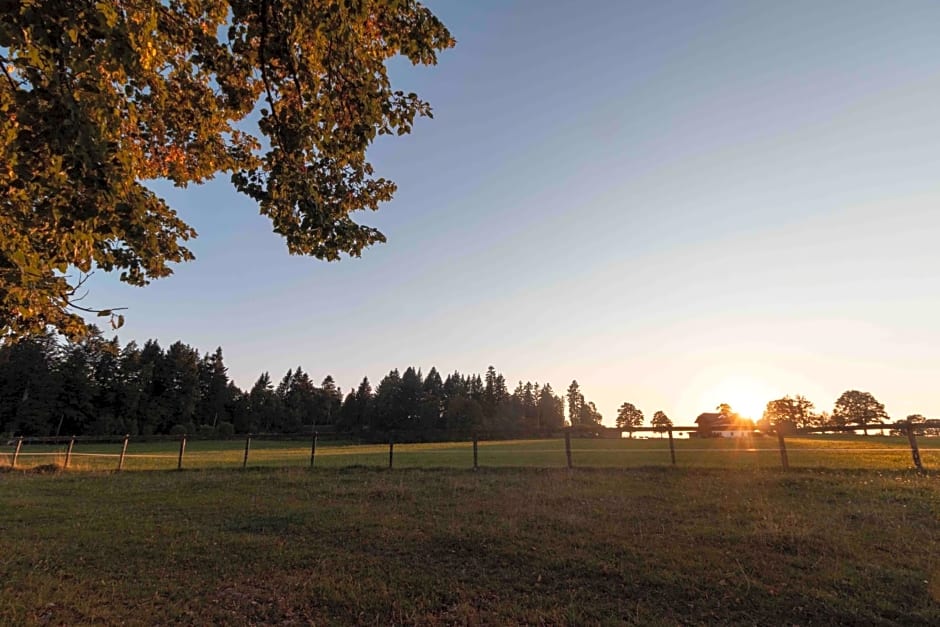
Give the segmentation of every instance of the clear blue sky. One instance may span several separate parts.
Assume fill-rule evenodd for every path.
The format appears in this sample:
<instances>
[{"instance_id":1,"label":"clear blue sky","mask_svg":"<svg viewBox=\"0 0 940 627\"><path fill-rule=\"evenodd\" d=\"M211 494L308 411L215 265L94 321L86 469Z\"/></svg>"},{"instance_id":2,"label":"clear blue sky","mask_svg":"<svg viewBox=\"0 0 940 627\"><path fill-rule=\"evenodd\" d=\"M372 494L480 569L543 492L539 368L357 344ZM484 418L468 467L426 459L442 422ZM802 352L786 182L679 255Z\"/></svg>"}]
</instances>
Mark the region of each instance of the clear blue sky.
<instances>
[{"instance_id":1,"label":"clear blue sky","mask_svg":"<svg viewBox=\"0 0 940 627\"><path fill-rule=\"evenodd\" d=\"M826 411L844 389L873 392L895 419L916 412L940 418L940 274L940 107L940 3L923 1L696 2L441 0L427 3L447 24L459 42L433 69L392 62L392 76L401 89L417 91L434 105L435 120L418 123L412 136L379 142L369 154L378 171L400 185L395 201L362 218L385 231L389 241L354 259L331 264L287 255L284 244L248 200L232 192L226 180L184 190L155 186L201 234L192 247L198 259L145 289L120 286L110 278L94 278L89 304L130 307L120 340L158 338L164 346L179 339L206 351L222 345L232 378L246 388L266 369L276 379L299 363L318 380L330 372L345 391L367 374L374 384L393 366L479 373L492 363L513 386L518 379L548 381L561 393L574 377L611 425L620 402L632 401L648 415L662 408L679 424L723 401L750 415L781 395L803 393Z\"/></svg>"}]
</instances>

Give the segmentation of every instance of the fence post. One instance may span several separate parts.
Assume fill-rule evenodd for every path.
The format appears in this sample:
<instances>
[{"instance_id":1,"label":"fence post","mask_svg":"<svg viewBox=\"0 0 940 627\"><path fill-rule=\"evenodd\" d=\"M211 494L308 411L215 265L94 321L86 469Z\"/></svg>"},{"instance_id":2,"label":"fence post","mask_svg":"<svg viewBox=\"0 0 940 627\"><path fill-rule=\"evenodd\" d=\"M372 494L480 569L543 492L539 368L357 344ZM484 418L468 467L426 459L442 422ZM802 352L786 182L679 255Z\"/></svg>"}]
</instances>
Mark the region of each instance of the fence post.
<instances>
[{"instance_id":1,"label":"fence post","mask_svg":"<svg viewBox=\"0 0 940 627\"><path fill-rule=\"evenodd\" d=\"M178 461L178 470L182 470L183 461L186 444L186 434L182 434L180 441L180 445Z\"/></svg>"},{"instance_id":2,"label":"fence post","mask_svg":"<svg viewBox=\"0 0 940 627\"><path fill-rule=\"evenodd\" d=\"M75 437L73 435L70 440L67 448L66 455L64 463L64 469L68 469L70 462L75 441Z\"/></svg>"},{"instance_id":3,"label":"fence post","mask_svg":"<svg viewBox=\"0 0 940 627\"><path fill-rule=\"evenodd\" d=\"M315 430L313 436L311 449L310 466L312 469L314 466L314 464L317 444L318 434Z\"/></svg>"},{"instance_id":4,"label":"fence post","mask_svg":"<svg viewBox=\"0 0 940 627\"><path fill-rule=\"evenodd\" d=\"M671 427L668 430L668 438L672 465L676 466L676 458L674 444L673 431Z\"/></svg>"},{"instance_id":5,"label":"fence post","mask_svg":"<svg viewBox=\"0 0 940 627\"><path fill-rule=\"evenodd\" d=\"M789 464L783 429L782 425L778 424L776 430L778 438L782 466L784 470L789 470Z\"/></svg>"},{"instance_id":6,"label":"fence post","mask_svg":"<svg viewBox=\"0 0 940 627\"><path fill-rule=\"evenodd\" d=\"M474 470L478 470L478 435L474 433L473 440L473 466Z\"/></svg>"},{"instance_id":7,"label":"fence post","mask_svg":"<svg viewBox=\"0 0 940 627\"><path fill-rule=\"evenodd\" d=\"M243 465L244 470L247 466L250 448L251 436L247 434L246 438L244 454Z\"/></svg>"},{"instance_id":8,"label":"fence post","mask_svg":"<svg viewBox=\"0 0 940 627\"><path fill-rule=\"evenodd\" d=\"M123 443L122 449L119 460L118 471L122 471L123 470L129 439L129 434L126 434Z\"/></svg>"},{"instance_id":9,"label":"fence post","mask_svg":"<svg viewBox=\"0 0 940 627\"><path fill-rule=\"evenodd\" d=\"M572 462L571 446L570 431L566 429L565 434L565 447L567 466L569 469L573 467Z\"/></svg>"},{"instance_id":10,"label":"fence post","mask_svg":"<svg viewBox=\"0 0 940 627\"><path fill-rule=\"evenodd\" d=\"M924 470L921 459L914 429L914 425L909 417L907 420L906 430L911 448L913 461L918 471L921 472Z\"/></svg>"},{"instance_id":11,"label":"fence post","mask_svg":"<svg viewBox=\"0 0 940 627\"><path fill-rule=\"evenodd\" d=\"M390 471L393 467L393 457L394 439L390 435L389 442L389 452L388 467Z\"/></svg>"},{"instance_id":12,"label":"fence post","mask_svg":"<svg viewBox=\"0 0 940 627\"><path fill-rule=\"evenodd\" d=\"M13 456L11 464L11 468L15 469L16 465L21 449L23 441L23 437L21 435L17 440L17 442Z\"/></svg>"}]
</instances>

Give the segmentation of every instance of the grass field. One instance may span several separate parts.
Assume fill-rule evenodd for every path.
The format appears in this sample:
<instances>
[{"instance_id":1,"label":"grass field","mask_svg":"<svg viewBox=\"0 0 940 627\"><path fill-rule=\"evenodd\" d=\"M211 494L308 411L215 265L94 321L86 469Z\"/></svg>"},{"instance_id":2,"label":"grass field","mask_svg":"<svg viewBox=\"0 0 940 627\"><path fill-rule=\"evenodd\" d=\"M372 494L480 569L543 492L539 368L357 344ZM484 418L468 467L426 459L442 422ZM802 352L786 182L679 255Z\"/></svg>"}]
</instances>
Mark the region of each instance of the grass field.
<instances>
[{"instance_id":1,"label":"grass field","mask_svg":"<svg viewBox=\"0 0 940 627\"><path fill-rule=\"evenodd\" d=\"M178 472L0 473L0 624L540 624L940 624L940 483L936 474L924 476L902 470L793 470L646 467L629 469L542 469L520 468L375 470L371 469L213 469ZM528 443L536 460L545 444ZM497 460L499 447L486 451Z\"/></svg>"},{"instance_id":2,"label":"grass field","mask_svg":"<svg viewBox=\"0 0 940 627\"><path fill-rule=\"evenodd\" d=\"M786 439L791 467L810 467L874 469L901 469L913 466L907 438L824 435ZM749 439L675 439L678 466L729 468L778 468L781 463L776 438L758 437ZM671 464L666 439L572 439L573 465L584 467L635 467ZM563 439L479 442L479 465L487 467L564 467L566 463ZM400 468L465 468L473 465L472 443L395 444L393 465ZM315 466L326 468L361 466L383 468L388 466L388 445L357 445L322 440L318 444ZM189 440L182 465L186 468L241 467L244 457L244 440L214 441ZM310 444L302 441L266 441L252 440L249 458L249 467L275 467L310 466ZM179 446L176 442L135 443L131 440L125 462L125 470L173 469L177 467ZM74 449L70 470L111 470L117 467L121 444L88 444L79 442ZM23 468L51 464L63 465L66 446L25 445L16 463ZM928 468L940 466L940 438L921 438L920 443L923 461ZM0 466L10 466L14 446L0 447Z\"/></svg>"}]
</instances>

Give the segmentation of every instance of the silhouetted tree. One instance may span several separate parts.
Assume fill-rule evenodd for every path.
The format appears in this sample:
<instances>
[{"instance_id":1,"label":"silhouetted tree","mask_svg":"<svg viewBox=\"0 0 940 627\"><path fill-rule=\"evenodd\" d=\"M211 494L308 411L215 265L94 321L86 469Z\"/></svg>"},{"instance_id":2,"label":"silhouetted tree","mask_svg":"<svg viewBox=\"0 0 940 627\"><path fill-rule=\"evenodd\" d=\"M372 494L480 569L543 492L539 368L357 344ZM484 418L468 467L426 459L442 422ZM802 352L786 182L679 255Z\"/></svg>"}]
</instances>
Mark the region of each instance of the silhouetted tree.
<instances>
[{"instance_id":1,"label":"silhouetted tree","mask_svg":"<svg viewBox=\"0 0 940 627\"><path fill-rule=\"evenodd\" d=\"M671 420L663 411L659 410L654 413L651 423L651 426L655 428L661 435L674 425Z\"/></svg>"},{"instance_id":2,"label":"silhouetted tree","mask_svg":"<svg viewBox=\"0 0 940 627\"><path fill-rule=\"evenodd\" d=\"M543 428L556 429L564 426L564 400L561 396L556 396L550 384L545 384L539 393L538 398L538 427Z\"/></svg>"},{"instance_id":3,"label":"silhouetted tree","mask_svg":"<svg viewBox=\"0 0 940 627\"><path fill-rule=\"evenodd\" d=\"M444 384L436 368L432 367L424 379L421 402L419 423L422 429L442 428L444 424L443 418L444 398Z\"/></svg>"},{"instance_id":4,"label":"silhouetted tree","mask_svg":"<svg viewBox=\"0 0 940 627\"><path fill-rule=\"evenodd\" d=\"M616 424L617 428L630 429L641 426L644 420L643 412L629 402L625 402L620 406L616 420ZM630 434L632 438L633 433L631 429Z\"/></svg>"},{"instance_id":5,"label":"silhouetted tree","mask_svg":"<svg viewBox=\"0 0 940 627\"><path fill-rule=\"evenodd\" d=\"M386 430L400 428L405 419L401 401L401 377L398 369L392 369L380 382L375 392L374 407L374 426L378 429Z\"/></svg>"},{"instance_id":6,"label":"silhouetted tree","mask_svg":"<svg viewBox=\"0 0 940 627\"><path fill-rule=\"evenodd\" d=\"M814 404L801 395L792 397L788 396L768 402L761 421L771 428L806 428L820 424L819 416L813 412Z\"/></svg>"},{"instance_id":7,"label":"silhouetted tree","mask_svg":"<svg viewBox=\"0 0 940 627\"><path fill-rule=\"evenodd\" d=\"M577 380L573 380L569 386L567 392L568 412L569 422L573 427L581 423L582 410L584 402L584 398L580 391L580 388Z\"/></svg>"},{"instance_id":8,"label":"silhouetted tree","mask_svg":"<svg viewBox=\"0 0 940 627\"><path fill-rule=\"evenodd\" d=\"M888 418L884 405L877 401L870 393L853 390L845 391L837 400L832 415L833 422L838 425L857 425L864 429L864 434L868 434L867 426L883 424Z\"/></svg>"}]
</instances>

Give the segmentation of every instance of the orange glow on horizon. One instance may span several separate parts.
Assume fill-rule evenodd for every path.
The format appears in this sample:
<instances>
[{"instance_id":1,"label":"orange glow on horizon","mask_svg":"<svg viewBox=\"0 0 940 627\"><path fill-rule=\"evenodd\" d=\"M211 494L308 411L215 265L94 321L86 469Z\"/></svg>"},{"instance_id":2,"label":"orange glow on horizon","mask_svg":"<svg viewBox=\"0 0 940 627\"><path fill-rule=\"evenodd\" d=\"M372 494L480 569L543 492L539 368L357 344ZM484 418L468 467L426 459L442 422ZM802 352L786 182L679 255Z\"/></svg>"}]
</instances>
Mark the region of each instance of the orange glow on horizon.
<instances>
[{"instance_id":1,"label":"orange glow on horizon","mask_svg":"<svg viewBox=\"0 0 940 627\"><path fill-rule=\"evenodd\" d=\"M700 401L703 412L715 411L717 406L722 403L726 403L741 416L756 421L760 419L768 402L780 396L767 382L753 376L732 374L723 377L703 391Z\"/></svg>"}]
</instances>

